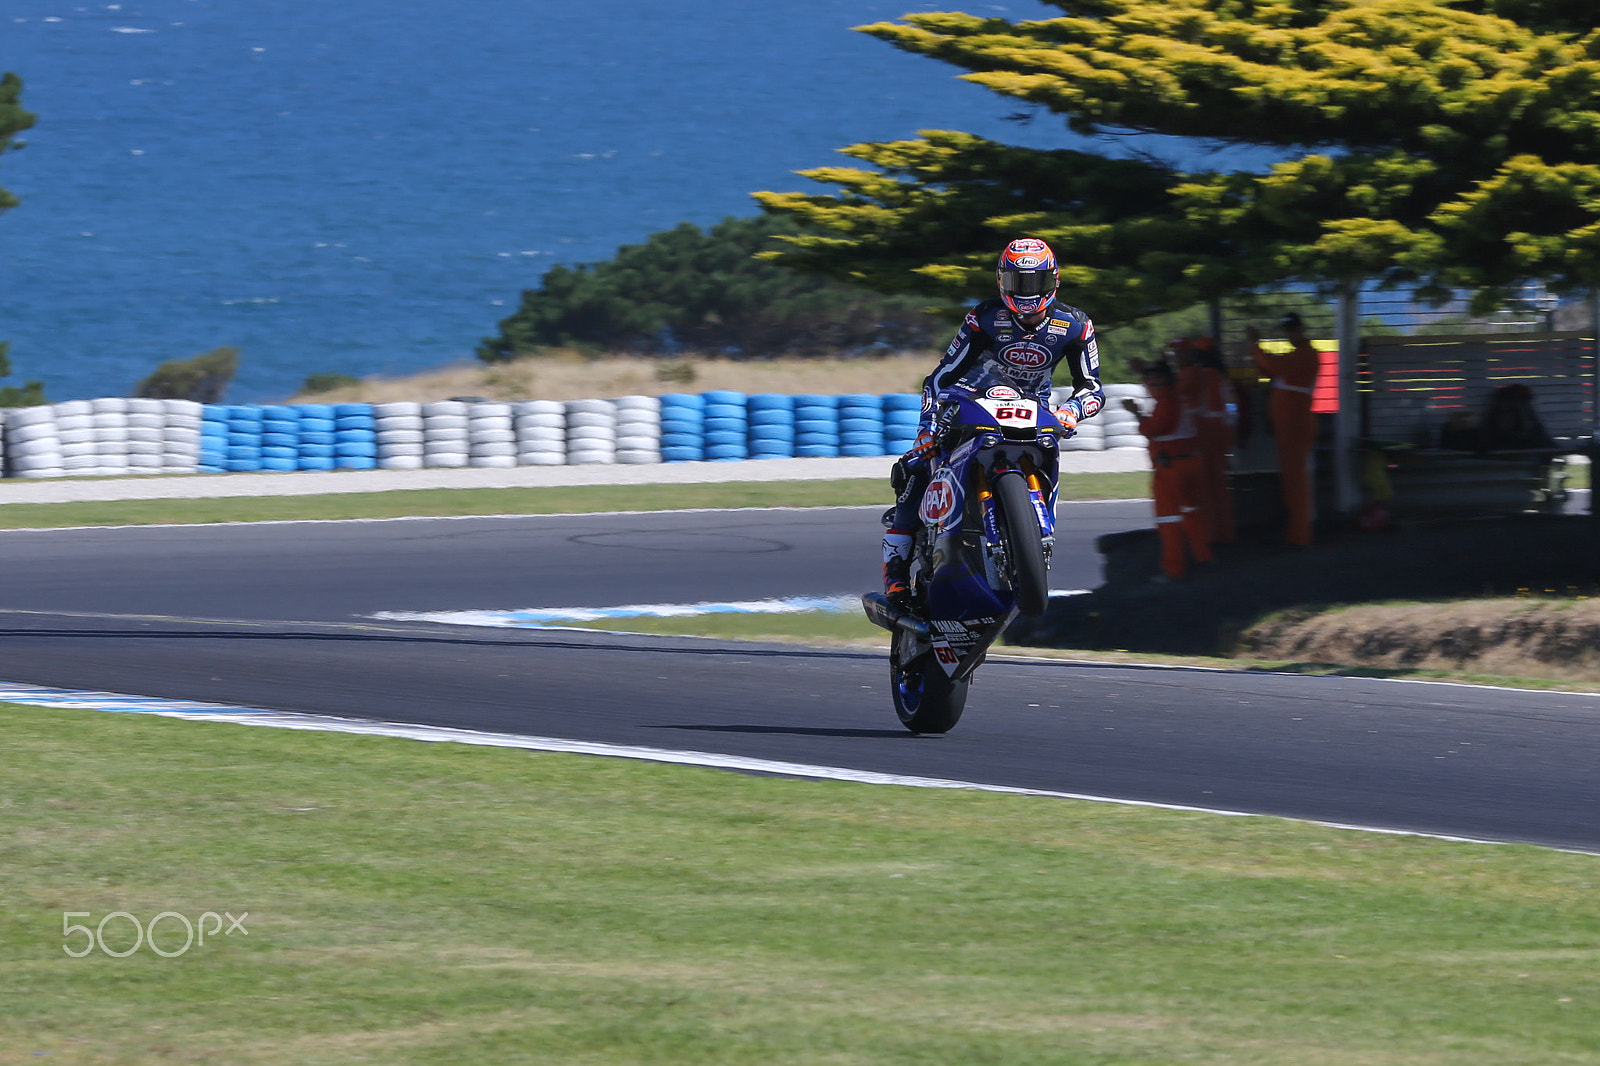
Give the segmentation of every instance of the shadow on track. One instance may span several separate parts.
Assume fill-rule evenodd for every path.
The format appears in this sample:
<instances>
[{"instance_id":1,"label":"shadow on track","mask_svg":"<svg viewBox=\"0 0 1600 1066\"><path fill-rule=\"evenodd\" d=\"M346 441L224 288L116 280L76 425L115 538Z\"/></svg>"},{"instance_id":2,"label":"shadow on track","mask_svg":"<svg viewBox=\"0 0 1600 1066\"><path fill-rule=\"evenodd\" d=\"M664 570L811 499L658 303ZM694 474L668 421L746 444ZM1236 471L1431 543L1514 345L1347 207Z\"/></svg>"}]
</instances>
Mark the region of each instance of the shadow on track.
<instances>
[{"instance_id":1,"label":"shadow on track","mask_svg":"<svg viewBox=\"0 0 1600 1066\"><path fill-rule=\"evenodd\" d=\"M923 739L939 739L914 734L903 729L894 730L861 729L845 728L841 729L730 724L726 725L664 725L650 727L655 729L730 733L798 735L843 738L882 738L916 740Z\"/></svg>"}]
</instances>

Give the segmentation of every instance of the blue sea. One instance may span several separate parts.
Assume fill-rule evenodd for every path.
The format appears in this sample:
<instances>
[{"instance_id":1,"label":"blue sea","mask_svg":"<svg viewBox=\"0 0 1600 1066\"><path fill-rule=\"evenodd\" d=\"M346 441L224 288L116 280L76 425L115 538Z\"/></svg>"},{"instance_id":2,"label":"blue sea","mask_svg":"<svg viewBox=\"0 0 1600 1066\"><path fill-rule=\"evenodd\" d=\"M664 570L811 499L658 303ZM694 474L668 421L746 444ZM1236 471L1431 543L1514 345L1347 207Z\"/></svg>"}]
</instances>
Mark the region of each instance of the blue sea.
<instances>
[{"instance_id":1,"label":"blue sea","mask_svg":"<svg viewBox=\"0 0 1600 1066\"><path fill-rule=\"evenodd\" d=\"M459 5L392 0L156 0L81 5L66 0L0 0L0 67L24 78L23 105L39 116L23 150L0 157L0 180L23 204L0 217L0 338L12 341L13 384L40 378L52 401L127 393L160 362L231 344L244 353L230 400L255 403L288 397L312 373L397 375L466 360L553 263L593 262L684 220L701 225L755 212L751 191L817 189L794 170L850 162L836 150L854 142L907 138L924 128L955 128L1041 148L1084 144L1048 115L1025 125L1012 119L1020 104L958 80L956 67L904 53L850 28L914 11L952 7L1014 19L1060 12L1032 0L942 5L890 0L474 0Z\"/></svg>"}]
</instances>

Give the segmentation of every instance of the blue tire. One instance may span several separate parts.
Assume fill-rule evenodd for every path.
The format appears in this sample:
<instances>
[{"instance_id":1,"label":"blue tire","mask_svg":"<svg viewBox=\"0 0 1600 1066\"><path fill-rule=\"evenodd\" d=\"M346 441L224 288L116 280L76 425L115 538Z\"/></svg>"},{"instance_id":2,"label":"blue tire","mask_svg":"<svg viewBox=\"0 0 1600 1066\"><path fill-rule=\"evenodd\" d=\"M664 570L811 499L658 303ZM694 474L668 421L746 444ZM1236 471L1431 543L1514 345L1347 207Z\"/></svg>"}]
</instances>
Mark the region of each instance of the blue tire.
<instances>
[{"instance_id":1,"label":"blue tire","mask_svg":"<svg viewBox=\"0 0 1600 1066\"><path fill-rule=\"evenodd\" d=\"M795 420L791 409L771 409L751 410L748 421L751 427L767 425L792 426Z\"/></svg>"},{"instance_id":2,"label":"blue tire","mask_svg":"<svg viewBox=\"0 0 1600 1066\"><path fill-rule=\"evenodd\" d=\"M298 438L300 445L333 445L335 441L335 434L331 432L302 432Z\"/></svg>"},{"instance_id":3,"label":"blue tire","mask_svg":"<svg viewBox=\"0 0 1600 1066\"><path fill-rule=\"evenodd\" d=\"M700 461L704 458L703 447L669 446L664 444L661 449L661 455L664 462Z\"/></svg>"},{"instance_id":4,"label":"blue tire","mask_svg":"<svg viewBox=\"0 0 1600 1066\"><path fill-rule=\"evenodd\" d=\"M371 442L342 442L334 445L334 455L335 459L354 458L375 458L377 453L376 444Z\"/></svg>"},{"instance_id":5,"label":"blue tire","mask_svg":"<svg viewBox=\"0 0 1600 1066\"><path fill-rule=\"evenodd\" d=\"M742 448L746 445L746 434L741 431L718 431L706 433L704 440L708 455L711 449L735 446Z\"/></svg>"},{"instance_id":6,"label":"blue tire","mask_svg":"<svg viewBox=\"0 0 1600 1066\"><path fill-rule=\"evenodd\" d=\"M841 418L839 424L839 432L842 438L852 434L860 434L881 437L883 432L883 423L877 417L867 418Z\"/></svg>"},{"instance_id":7,"label":"blue tire","mask_svg":"<svg viewBox=\"0 0 1600 1066\"><path fill-rule=\"evenodd\" d=\"M724 461L745 459L749 452L743 443L733 444L726 444L708 445L705 450L705 458L709 460L719 460Z\"/></svg>"},{"instance_id":8,"label":"blue tire","mask_svg":"<svg viewBox=\"0 0 1600 1066\"><path fill-rule=\"evenodd\" d=\"M300 442L298 434L290 434L279 432L263 433L260 439L263 448L278 447L285 447L291 449L297 448Z\"/></svg>"},{"instance_id":9,"label":"blue tire","mask_svg":"<svg viewBox=\"0 0 1600 1066\"><path fill-rule=\"evenodd\" d=\"M838 444L797 444L794 450L795 457L837 457L840 453Z\"/></svg>"},{"instance_id":10,"label":"blue tire","mask_svg":"<svg viewBox=\"0 0 1600 1066\"><path fill-rule=\"evenodd\" d=\"M790 411L793 407L793 398L782 394L764 393L749 396L747 402L748 410L753 413L760 411Z\"/></svg>"},{"instance_id":11,"label":"blue tire","mask_svg":"<svg viewBox=\"0 0 1600 1066\"><path fill-rule=\"evenodd\" d=\"M375 457L342 456L334 458L334 465L336 469L366 470L375 469L377 465Z\"/></svg>"},{"instance_id":12,"label":"blue tire","mask_svg":"<svg viewBox=\"0 0 1600 1066\"><path fill-rule=\"evenodd\" d=\"M297 456L302 459L312 458L319 459L332 459L334 454L334 444L308 444L302 443Z\"/></svg>"},{"instance_id":13,"label":"blue tire","mask_svg":"<svg viewBox=\"0 0 1600 1066\"><path fill-rule=\"evenodd\" d=\"M286 472L298 470L298 463L296 458L288 458L272 456L264 456L260 462L260 469L269 471Z\"/></svg>"},{"instance_id":14,"label":"blue tire","mask_svg":"<svg viewBox=\"0 0 1600 1066\"><path fill-rule=\"evenodd\" d=\"M881 442L871 444L857 444L841 445L839 451L841 455L849 457L867 457L880 456L886 454Z\"/></svg>"},{"instance_id":15,"label":"blue tire","mask_svg":"<svg viewBox=\"0 0 1600 1066\"><path fill-rule=\"evenodd\" d=\"M702 434L704 430L703 420L698 417L692 420L676 417L669 419L664 418L660 425L661 434L665 436L670 433L698 435Z\"/></svg>"},{"instance_id":16,"label":"blue tire","mask_svg":"<svg viewBox=\"0 0 1600 1066\"><path fill-rule=\"evenodd\" d=\"M322 457L302 455L297 461L298 469L307 470L328 471L334 469L334 460L330 457Z\"/></svg>"},{"instance_id":17,"label":"blue tire","mask_svg":"<svg viewBox=\"0 0 1600 1066\"><path fill-rule=\"evenodd\" d=\"M838 404L838 397L814 394L800 394L793 397L793 406L797 409L804 407L810 407L828 410L837 410Z\"/></svg>"},{"instance_id":18,"label":"blue tire","mask_svg":"<svg viewBox=\"0 0 1600 1066\"><path fill-rule=\"evenodd\" d=\"M747 399L746 393L730 390L711 390L701 394L707 407L717 404L734 405L744 409Z\"/></svg>"},{"instance_id":19,"label":"blue tire","mask_svg":"<svg viewBox=\"0 0 1600 1066\"><path fill-rule=\"evenodd\" d=\"M302 419L313 418L331 420L335 418L335 409L333 405L319 404L297 405Z\"/></svg>"}]
</instances>

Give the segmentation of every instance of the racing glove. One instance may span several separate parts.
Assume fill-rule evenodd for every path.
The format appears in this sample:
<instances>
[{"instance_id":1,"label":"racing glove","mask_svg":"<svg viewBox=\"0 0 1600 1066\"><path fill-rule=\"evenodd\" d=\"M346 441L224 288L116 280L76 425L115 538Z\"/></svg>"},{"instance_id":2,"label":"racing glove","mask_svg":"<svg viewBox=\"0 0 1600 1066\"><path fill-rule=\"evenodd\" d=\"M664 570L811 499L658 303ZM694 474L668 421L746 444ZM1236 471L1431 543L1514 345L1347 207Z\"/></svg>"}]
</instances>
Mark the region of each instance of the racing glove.
<instances>
[{"instance_id":1,"label":"racing glove","mask_svg":"<svg viewBox=\"0 0 1600 1066\"><path fill-rule=\"evenodd\" d=\"M912 445L895 463L891 471L891 486L898 496L910 481L916 469L926 464L929 458L936 448L936 437L933 427L925 425L920 428L918 435Z\"/></svg>"},{"instance_id":2,"label":"racing glove","mask_svg":"<svg viewBox=\"0 0 1600 1066\"><path fill-rule=\"evenodd\" d=\"M1062 439L1068 439L1075 435L1076 427L1081 416L1081 409L1076 402L1070 400L1057 407L1052 412L1062 426Z\"/></svg>"}]
</instances>

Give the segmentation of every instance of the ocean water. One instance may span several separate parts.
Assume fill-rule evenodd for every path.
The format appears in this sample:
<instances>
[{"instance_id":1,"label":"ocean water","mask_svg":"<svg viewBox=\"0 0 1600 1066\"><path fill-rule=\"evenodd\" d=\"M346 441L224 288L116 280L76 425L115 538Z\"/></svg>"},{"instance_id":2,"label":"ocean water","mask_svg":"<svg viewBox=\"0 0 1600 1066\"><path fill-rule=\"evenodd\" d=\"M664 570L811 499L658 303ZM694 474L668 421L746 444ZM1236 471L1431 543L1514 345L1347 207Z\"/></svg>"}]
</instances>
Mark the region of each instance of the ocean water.
<instances>
[{"instance_id":1,"label":"ocean water","mask_svg":"<svg viewBox=\"0 0 1600 1066\"><path fill-rule=\"evenodd\" d=\"M473 0L457 5L394 0L174 0L80 4L65 0L0 0L0 67L24 78L24 105L40 117L25 150L0 157L0 182L24 202L0 218L0 339L12 340L12 379L42 379L52 401L127 393L160 362L231 344L244 352L230 399L246 403L285 398L311 373L402 374L466 359L551 264L598 261L662 228L755 213L750 191L816 188L792 171L849 161L835 150L853 142L905 138L924 128L957 128L1039 148L1083 144L1049 117L1025 126L1009 120L1019 104L957 80L955 67L905 54L850 27L916 10L952 7L1016 19L1051 12L1035 0L943 5L887 0Z\"/></svg>"}]
</instances>

